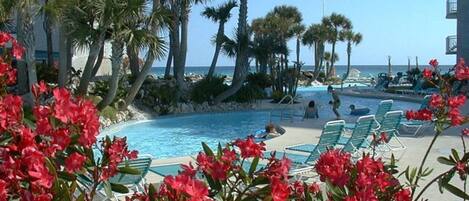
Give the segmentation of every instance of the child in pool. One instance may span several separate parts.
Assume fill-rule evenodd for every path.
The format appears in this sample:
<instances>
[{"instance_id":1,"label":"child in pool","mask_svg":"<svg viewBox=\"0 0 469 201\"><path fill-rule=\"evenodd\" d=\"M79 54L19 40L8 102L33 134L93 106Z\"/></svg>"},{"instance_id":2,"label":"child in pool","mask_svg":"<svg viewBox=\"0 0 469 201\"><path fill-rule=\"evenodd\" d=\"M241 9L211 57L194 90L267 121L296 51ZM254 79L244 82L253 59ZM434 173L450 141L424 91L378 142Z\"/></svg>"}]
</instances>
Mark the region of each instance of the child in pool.
<instances>
[{"instance_id":1,"label":"child in pool","mask_svg":"<svg viewBox=\"0 0 469 201\"><path fill-rule=\"evenodd\" d=\"M319 118L318 111L318 109L316 105L314 100L313 100L309 102L308 106L305 111L304 118L306 119Z\"/></svg>"},{"instance_id":2,"label":"child in pool","mask_svg":"<svg viewBox=\"0 0 469 201\"><path fill-rule=\"evenodd\" d=\"M285 131L284 129L275 125L271 123L270 122L267 126L266 124L265 131L262 133L257 134L256 133L255 138L263 138L265 139L277 137L283 134Z\"/></svg>"}]
</instances>

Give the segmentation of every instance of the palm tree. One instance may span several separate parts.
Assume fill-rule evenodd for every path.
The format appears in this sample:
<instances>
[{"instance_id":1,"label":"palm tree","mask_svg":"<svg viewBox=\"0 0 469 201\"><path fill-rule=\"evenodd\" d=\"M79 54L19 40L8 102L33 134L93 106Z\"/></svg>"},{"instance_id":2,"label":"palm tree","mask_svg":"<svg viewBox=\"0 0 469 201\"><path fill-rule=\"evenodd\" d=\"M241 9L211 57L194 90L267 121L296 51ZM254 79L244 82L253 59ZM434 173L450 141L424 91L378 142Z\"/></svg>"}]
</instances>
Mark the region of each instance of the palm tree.
<instances>
[{"instance_id":1,"label":"palm tree","mask_svg":"<svg viewBox=\"0 0 469 201\"><path fill-rule=\"evenodd\" d=\"M225 37L224 30L225 23L228 21L231 16L231 10L237 6L236 2L232 0L231 0L216 8L214 7L206 7L204 11L202 13L203 16L210 19L215 22L219 22L219 26L217 34L215 40L215 47L216 45L215 51L209 71L207 75L208 78L211 78L213 76L216 66L218 58L223 42L223 38Z\"/></svg>"},{"instance_id":2,"label":"palm tree","mask_svg":"<svg viewBox=\"0 0 469 201\"><path fill-rule=\"evenodd\" d=\"M335 62L339 61L339 57L338 57L337 53L332 54L331 52L325 52L324 55L324 61L326 62L326 66L325 70L326 80L331 77L326 76L328 75L332 75L333 69L334 67L331 65Z\"/></svg>"},{"instance_id":3,"label":"palm tree","mask_svg":"<svg viewBox=\"0 0 469 201\"><path fill-rule=\"evenodd\" d=\"M351 30L344 30L346 31L342 32L340 38L345 41L347 42L347 69L346 73L342 79L342 84L348 77L350 72L351 64L351 59L352 45L358 45L362 40L362 35L359 33L355 33Z\"/></svg>"},{"instance_id":4,"label":"palm tree","mask_svg":"<svg viewBox=\"0 0 469 201\"><path fill-rule=\"evenodd\" d=\"M49 0L45 0L44 2L43 11L44 9L43 16L44 17L43 24L43 28L45 32L46 36L47 56L47 66L52 69L54 60L53 55L53 47L52 34L53 16L52 16L54 11L49 8Z\"/></svg>"},{"instance_id":5,"label":"palm tree","mask_svg":"<svg viewBox=\"0 0 469 201\"><path fill-rule=\"evenodd\" d=\"M109 89L102 101L96 106L101 110L112 103L116 95L118 88L121 68L125 43L130 44L128 47L135 50L134 40L139 40L141 36L138 35L136 28L138 24L145 20L144 15L146 5L146 1L139 1L117 0L111 9L112 23L110 40L112 38L112 53L111 60L112 72ZM150 36L148 39L152 40L155 36Z\"/></svg>"},{"instance_id":6,"label":"palm tree","mask_svg":"<svg viewBox=\"0 0 469 201\"><path fill-rule=\"evenodd\" d=\"M225 91L216 97L215 96L214 102L217 104L236 93L242 86L244 82L247 75L249 64L249 35L247 19L248 5L248 0L240 0L240 8L239 12L237 32L238 42L236 54L236 58L235 67L232 84L229 89Z\"/></svg>"},{"instance_id":7,"label":"palm tree","mask_svg":"<svg viewBox=\"0 0 469 201\"><path fill-rule=\"evenodd\" d=\"M300 65L300 50L301 42L303 35L305 31L305 26L301 24L297 24L292 27L291 31L296 38L296 64L299 65Z\"/></svg>"},{"instance_id":8,"label":"palm tree","mask_svg":"<svg viewBox=\"0 0 469 201\"><path fill-rule=\"evenodd\" d=\"M132 30L130 37L134 39L129 41L128 40L128 45L132 46L132 48L136 48L140 49L144 48L148 48L148 50L145 61L140 72L133 83L127 94L125 98L125 108L132 103L151 69L153 63L156 59L160 59L164 54L166 47L164 42L162 38L157 35L159 30L161 30L166 27L170 24L170 11L167 10L167 8L163 7L160 0L152 0L152 13L139 25L139 29ZM139 36L141 37L134 37Z\"/></svg>"},{"instance_id":9,"label":"palm tree","mask_svg":"<svg viewBox=\"0 0 469 201\"><path fill-rule=\"evenodd\" d=\"M28 92L31 87L37 82L36 62L35 55L36 49L35 45L36 41L34 33L34 21L35 17L39 11L39 6L37 1L33 0L18 0L15 5L17 9L17 38L19 42L23 45L25 49L25 53L23 59L18 62L18 85L20 94Z\"/></svg>"},{"instance_id":10,"label":"palm tree","mask_svg":"<svg viewBox=\"0 0 469 201\"><path fill-rule=\"evenodd\" d=\"M329 29L328 33L329 33L328 41L332 44L331 59L331 68L333 68L336 60L334 57L335 57L335 49L337 41L340 41L340 32L344 30L347 30L352 29L352 24L350 20L343 15L334 13L332 13L331 16L323 18L323 24L325 24ZM332 75L328 74L325 76L329 77Z\"/></svg>"},{"instance_id":11,"label":"palm tree","mask_svg":"<svg viewBox=\"0 0 469 201\"><path fill-rule=\"evenodd\" d=\"M322 24L312 24L307 30L304 34L302 42L303 42L303 44L313 48L314 55L314 60L315 68L313 74L313 80L316 80L322 68L324 59L324 55L325 43L327 39L327 28Z\"/></svg>"}]
</instances>

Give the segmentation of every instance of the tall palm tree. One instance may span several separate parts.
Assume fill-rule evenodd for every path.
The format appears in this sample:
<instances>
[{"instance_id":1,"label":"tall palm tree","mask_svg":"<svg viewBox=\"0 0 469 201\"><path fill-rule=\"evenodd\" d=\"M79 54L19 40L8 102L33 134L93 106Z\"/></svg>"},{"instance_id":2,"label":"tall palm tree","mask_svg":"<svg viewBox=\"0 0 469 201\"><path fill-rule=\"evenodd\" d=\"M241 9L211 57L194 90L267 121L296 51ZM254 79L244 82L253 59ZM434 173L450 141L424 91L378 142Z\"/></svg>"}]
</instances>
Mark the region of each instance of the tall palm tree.
<instances>
[{"instance_id":1,"label":"tall palm tree","mask_svg":"<svg viewBox=\"0 0 469 201\"><path fill-rule=\"evenodd\" d=\"M153 64L156 59L159 59L163 56L166 49L166 46L162 38L158 35L159 31L171 24L172 19L170 19L170 12L165 7L161 6L161 0L152 0L152 12L144 22L139 25L139 29L132 30L131 34L128 38L133 38L133 40L129 40L127 44L135 48L141 49L144 48L149 48L144 63L140 72L133 83L127 94L125 98L125 108L132 103L146 78L150 71ZM134 37L139 36L141 37Z\"/></svg>"},{"instance_id":2,"label":"tall palm tree","mask_svg":"<svg viewBox=\"0 0 469 201\"><path fill-rule=\"evenodd\" d=\"M112 45L112 53L111 60L112 72L109 89L103 100L99 102L97 106L100 110L112 103L116 95L118 88L120 75L119 74L121 70L123 57L124 47L126 43L129 44L130 49L137 49L133 43L138 43L133 40L142 40L137 32L140 30L135 30L138 24L143 22L145 15L146 1L115 0L115 2L111 8L112 23L110 37ZM153 35L144 40L152 40L156 38Z\"/></svg>"},{"instance_id":3,"label":"tall palm tree","mask_svg":"<svg viewBox=\"0 0 469 201\"><path fill-rule=\"evenodd\" d=\"M53 45L52 36L53 16L52 16L54 11L49 9L49 0L45 0L44 2L43 11L44 9L43 16L43 28L45 32L46 37L47 57L47 66L52 69L54 60L53 55Z\"/></svg>"},{"instance_id":4,"label":"tall palm tree","mask_svg":"<svg viewBox=\"0 0 469 201\"><path fill-rule=\"evenodd\" d=\"M215 38L215 47L216 45L215 51L209 71L207 75L208 78L211 78L214 74L218 58L223 42L223 40L225 36L224 30L225 24L229 19L231 16L231 10L237 6L237 5L236 1L232 0L231 0L227 2L215 8L216 7L206 7L204 11L203 10L202 15L211 20L219 23L219 26L218 31Z\"/></svg>"},{"instance_id":5,"label":"tall palm tree","mask_svg":"<svg viewBox=\"0 0 469 201\"><path fill-rule=\"evenodd\" d=\"M242 86L244 82L247 75L249 64L249 35L247 19L248 7L248 0L240 0L240 5L238 21L237 32L238 42L236 54L236 58L235 67L232 84L229 89L225 91L216 97L215 96L214 102L217 104L221 102L227 98L235 94Z\"/></svg>"},{"instance_id":6,"label":"tall palm tree","mask_svg":"<svg viewBox=\"0 0 469 201\"><path fill-rule=\"evenodd\" d=\"M329 78L328 75L332 75L333 69L334 67L331 65L335 62L339 61L339 57L338 57L337 53L332 54L331 52L325 52L324 55L324 60L326 63L325 69L326 81Z\"/></svg>"},{"instance_id":7,"label":"tall palm tree","mask_svg":"<svg viewBox=\"0 0 469 201\"><path fill-rule=\"evenodd\" d=\"M347 42L347 69L346 73L342 79L342 84L348 77L350 72L351 64L351 59L352 45L357 45L361 43L363 37L362 36L360 33L355 33L351 30L345 30L345 31L341 33L341 39Z\"/></svg>"},{"instance_id":8,"label":"tall palm tree","mask_svg":"<svg viewBox=\"0 0 469 201\"><path fill-rule=\"evenodd\" d=\"M296 39L296 64L299 65L300 65L300 53L301 41L306 28L305 27L303 24L297 24L292 27L291 31L295 37Z\"/></svg>"},{"instance_id":9,"label":"tall palm tree","mask_svg":"<svg viewBox=\"0 0 469 201\"><path fill-rule=\"evenodd\" d=\"M35 45L36 41L34 33L34 20L39 11L39 3L35 0L21 0L14 2L17 10L17 38L19 42L23 45L25 49L25 53L23 59L18 62L18 80L19 92L22 94L28 92L31 87L37 82L36 62L35 55L36 49Z\"/></svg>"},{"instance_id":10,"label":"tall palm tree","mask_svg":"<svg viewBox=\"0 0 469 201\"><path fill-rule=\"evenodd\" d=\"M87 94L89 84L92 77L93 69L100 51L104 44L104 42L112 24L112 7L115 6L112 1L104 0L78 0L69 12L64 15L63 20L68 26L69 37L70 37L74 46L80 49L88 48L89 52L80 80L80 83L77 90L78 94L83 95Z\"/></svg>"},{"instance_id":11,"label":"tall palm tree","mask_svg":"<svg viewBox=\"0 0 469 201\"><path fill-rule=\"evenodd\" d=\"M352 29L352 24L350 20L343 15L335 13L333 13L328 17L323 18L323 22L329 29L329 34L328 41L332 44L331 57L332 55L331 62L331 66L329 67L333 68L335 63L336 59L334 59L335 55L335 51L336 43L341 40L340 39L340 32L344 30L347 30ZM328 74L327 77L331 76L332 75ZM331 72L333 71L328 71Z\"/></svg>"},{"instance_id":12,"label":"tall palm tree","mask_svg":"<svg viewBox=\"0 0 469 201\"><path fill-rule=\"evenodd\" d=\"M307 30L304 34L302 42L303 42L303 44L313 48L314 60L315 68L313 74L313 80L316 80L321 70L323 65L324 57L325 43L327 39L327 28L322 24L312 24Z\"/></svg>"}]
</instances>

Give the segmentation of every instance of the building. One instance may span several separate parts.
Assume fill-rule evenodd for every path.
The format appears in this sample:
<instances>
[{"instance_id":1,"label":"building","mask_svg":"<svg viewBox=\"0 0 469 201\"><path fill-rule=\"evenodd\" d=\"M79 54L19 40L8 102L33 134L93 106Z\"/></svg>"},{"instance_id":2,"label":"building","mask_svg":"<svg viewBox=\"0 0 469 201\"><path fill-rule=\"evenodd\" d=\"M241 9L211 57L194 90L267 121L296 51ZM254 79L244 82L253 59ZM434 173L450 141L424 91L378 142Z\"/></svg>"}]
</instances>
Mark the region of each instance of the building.
<instances>
[{"instance_id":1,"label":"building","mask_svg":"<svg viewBox=\"0 0 469 201\"><path fill-rule=\"evenodd\" d=\"M457 32L456 30L457 35L451 35L446 38L446 54L455 54L457 59L462 58L469 61L469 0L447 0L446 17L448 19L457 19Z\"/></svg>"}]
</instances>

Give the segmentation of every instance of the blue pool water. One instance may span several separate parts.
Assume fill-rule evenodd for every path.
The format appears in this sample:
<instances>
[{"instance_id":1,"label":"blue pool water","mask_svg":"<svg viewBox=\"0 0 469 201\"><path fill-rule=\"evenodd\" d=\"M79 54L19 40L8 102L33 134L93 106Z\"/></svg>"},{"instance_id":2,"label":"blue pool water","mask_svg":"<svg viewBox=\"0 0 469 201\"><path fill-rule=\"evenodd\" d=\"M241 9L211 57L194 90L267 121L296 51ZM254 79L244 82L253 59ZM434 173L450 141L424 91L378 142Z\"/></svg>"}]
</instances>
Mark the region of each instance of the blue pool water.
<instances>
[{"instance_id":1,"label":"blue pool water","mask_svg":"<svg viewBox=\"0 0 469 201\"><path fill-rule=\"evenodd\" d=\"M129 147L137 150L142 154L150 154L158 159L192 155L197 154L201 149L201 142L205 142L212 147L216 147L218 143L226 143L238 138L244 138L258 130L263 128L271 119L270 111L245 111L241 112L216 113L169 116L153 120L126 125L112 134L118 136L127 136ZM334 116L328 103L331 96L322 90L304 88L299 91L302 97L307 100L314 99L317 103L319 107L319 114L321 119L333 119ZM339 110L346 120L354 118L345 114L349 113L348 105L353 104L360 106L366 106L370 108L372 114L376 111L378 104L381 100L375 99L367 99L342 96L341 99L342 104ZM418 107L418 104L398 101L394 101L393 110L403 110ZM279 122L279 118L272 118L272 121ZM302 113L302 110L297 110L298 115Z\"/></svg>"}]
</instances>

